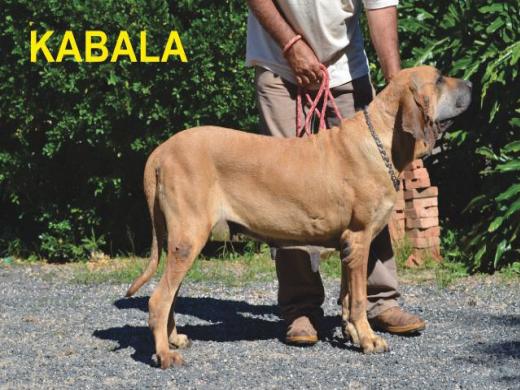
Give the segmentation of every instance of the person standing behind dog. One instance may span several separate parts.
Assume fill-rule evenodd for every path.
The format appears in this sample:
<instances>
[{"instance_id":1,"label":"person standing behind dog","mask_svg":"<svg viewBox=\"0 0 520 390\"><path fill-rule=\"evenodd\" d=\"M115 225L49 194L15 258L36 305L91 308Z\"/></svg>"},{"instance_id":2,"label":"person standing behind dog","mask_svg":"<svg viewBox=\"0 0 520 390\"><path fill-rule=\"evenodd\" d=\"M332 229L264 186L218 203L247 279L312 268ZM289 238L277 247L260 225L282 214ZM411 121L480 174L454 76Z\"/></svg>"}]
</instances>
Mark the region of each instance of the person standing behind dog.
<instances>
[{"instance_id":1,"label":"person standing behind dog","mask_svg":"<svg viewBox=\"0 0 520 390\"><path fill-rule=\"evenodd\" d=\"M294 137L296 132L296 101L298 86L315 90L321 79L320 63L325 64L328 69L331 90L343 117L349 117L372 101L374 92L369 76L368 60L363 46L363 39L359 24L360 0L248 0L249 12L248 20L246 64L255 67L255 80L261 128L265 134L280 137ZM273 250L279 284L278 301L281 315L288 325L285 341L290 344L314 344L318 341L317 328L323 313L324 289L319 272L312 272L310 259L320 255L314 247L288 247ZM399 296L396 269L388 229L386 228L372 241L368 269L368 299L367 314L372 326L377 329L397 334L405 334L425 329L425 320L401 309L396 300ZM397 0L362 0L366 10L371 39L377 53L385 77L388 82L400 69L397 29ZM332 109L328 106L326 120L329 127L339 123Z\"/></svg>"}]
</instances>

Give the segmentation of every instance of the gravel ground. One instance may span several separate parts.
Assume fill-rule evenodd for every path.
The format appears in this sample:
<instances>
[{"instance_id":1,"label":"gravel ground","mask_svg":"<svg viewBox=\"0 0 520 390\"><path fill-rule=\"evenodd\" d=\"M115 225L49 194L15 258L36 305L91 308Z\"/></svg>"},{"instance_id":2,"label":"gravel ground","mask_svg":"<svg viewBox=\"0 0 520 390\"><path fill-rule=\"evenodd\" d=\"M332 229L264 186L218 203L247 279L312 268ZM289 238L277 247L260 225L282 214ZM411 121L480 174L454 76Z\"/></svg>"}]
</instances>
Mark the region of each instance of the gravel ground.
<instances>
[{"instance_id":1,"label":"gravel ground","mask_svg":"<svg viewBox=\"0 0 520 390\"><path fill-rule=\"evenodd\" d=\"M232 288L202 283L185 283L177 307L179 328L193 339L192 347L183 352L186 366L162 371L154 366L152 338L147 326L147 301L154 283L144 288L136 298L122 299L127 285L77 285L55 278L42 278L37 267L0 268L0 388L258 388L344 388L351 389L394 388L503 389L520 388L520 285L499 283L493 278L468 279L450 288L441 290L430 284L402 286L404 307L428 319L428 329L419 337L386 336L392 351L382 355L364 355L341 338L337 304L338 282L326 282L327 295L321 342L311 348L288 347L281 342L284 328L276 312L276 283L258 284L241 288Z\"/></svg>"}]
</instances>

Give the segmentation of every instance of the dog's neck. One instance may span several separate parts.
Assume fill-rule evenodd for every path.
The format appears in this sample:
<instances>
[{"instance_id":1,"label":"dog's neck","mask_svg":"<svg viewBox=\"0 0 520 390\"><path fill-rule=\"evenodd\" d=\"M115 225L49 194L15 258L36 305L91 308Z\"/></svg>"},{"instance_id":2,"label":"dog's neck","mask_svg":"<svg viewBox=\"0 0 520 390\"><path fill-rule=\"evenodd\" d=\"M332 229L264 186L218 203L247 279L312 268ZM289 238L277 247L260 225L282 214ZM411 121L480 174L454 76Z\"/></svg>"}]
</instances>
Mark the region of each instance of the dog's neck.
<instances>
[{"instance_id":1,"label":"dog's neck","mask_svg":"<svg viewBox=\"0 0 520 390\"><path fill-rule=\"evenodd\" d=\"M368 112L373 124L374 128L382 142L388 155L391 156L392 162L396 170L400 173L404 170L407 165L415 159L415 141L411 135L402 131L399 117L400 107L400 99L404 86L397 83L390 83L383 91L378 94L368 107Z\"/></svg>"}]
</instances>

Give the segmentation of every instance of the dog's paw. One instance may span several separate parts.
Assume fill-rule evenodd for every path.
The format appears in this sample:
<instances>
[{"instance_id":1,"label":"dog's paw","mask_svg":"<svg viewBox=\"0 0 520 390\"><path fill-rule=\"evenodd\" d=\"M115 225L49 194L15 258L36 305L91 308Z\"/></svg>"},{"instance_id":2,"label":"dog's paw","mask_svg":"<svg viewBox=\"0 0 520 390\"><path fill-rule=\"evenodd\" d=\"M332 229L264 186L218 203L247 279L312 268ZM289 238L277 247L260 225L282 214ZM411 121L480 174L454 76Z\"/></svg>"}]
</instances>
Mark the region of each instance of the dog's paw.
<instances>
[{"instance_id":1,"label":"dog's paw","mask_svg":"<svg viewBox=\"0 0 520 390\"><path fill-rule=\"evenodd\" d=\"M389 351L388 343L382 337L374 335L374 336L362 340L360 345L362 349L365 354L376 353L381 353Z\"/></svg>"},{"instance_id":2,"label":"dog's paw","mask_svg":"<svg viewBox=\"0 0 520 390\"><path fill-rule=\"evenodd\" d=\"M190 347L191 345L191 341L186 334L177 334L175 335L170 336L169 341L170 346L177 349L185 349Z\"/></svg>"},{"instance_id":3,"label":"dog's paw","mask_svg":"<svg viewBox=\"0 0 520 390\"><path fill-rule=\"evenodd\" d=\"M169 350L169 351L161 353L158 353L156 356L158 365L162 368L160 369L166 369L172 366L172 365L179 366L185 364L184 360L181 355L177 352Z\"/></svg>"},{"instance_id":4,"label":"dog's paw","mask_svg":"<svg viewBox=\"0 0 520 390\"><path fill-rule=\"evenodd\" d=\"M357 332L356 329L353 324L347 321L348 322L344 322L342 327L343 335L345 339L350 341L354 344L359 345L359 340L360 340Z\"/></svg>"}]
</instances>

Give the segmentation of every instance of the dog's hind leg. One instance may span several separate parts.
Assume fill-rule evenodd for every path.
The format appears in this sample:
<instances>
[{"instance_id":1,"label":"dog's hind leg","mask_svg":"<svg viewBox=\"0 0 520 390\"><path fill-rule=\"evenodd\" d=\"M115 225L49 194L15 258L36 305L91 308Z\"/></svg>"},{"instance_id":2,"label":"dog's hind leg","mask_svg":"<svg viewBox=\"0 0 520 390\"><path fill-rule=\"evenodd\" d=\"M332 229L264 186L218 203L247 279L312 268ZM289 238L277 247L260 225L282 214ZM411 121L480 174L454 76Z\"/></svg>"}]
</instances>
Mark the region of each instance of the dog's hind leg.
<instances>
[{"instance_id":1,"label":"dog's hind leg","mask_svg":"<svg viewBox=\"0 0 520 390\"><path fill-rule=\"evenodd\" d=\"M179 229L171 229L169 226L167 263L163 274L149 301L149 325L154 337L156 354L163 369L170 367L173 364L183 364L182 356L177 352L170 350L168 336L169 338L168 327L169 317L173 317L173 302L181 283L206 241L209 235L209 228L204 232L197 234L190 232L180 232ZM174 324L174 319L170 324ZM172 332L174 327L170 327Z\"/></svg>"},{"instance_id":2,"label":"dog's hind leg","mask_svg":"<svg viewBox=\"0 0 520 390\"><path fill-rule=\"evenodd\" d=\"M182 349L187 348L191 346L191 342L187 336L188 335L177 333L176 323L175 320L174 309L180 286L176 293L174 299L170 308L170 311L168 319L168 340L171 347L176 348Z\"/></svg>"}]
</instances>

